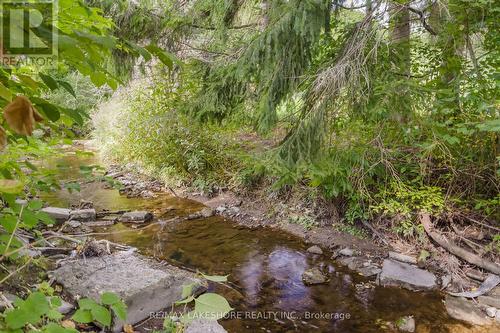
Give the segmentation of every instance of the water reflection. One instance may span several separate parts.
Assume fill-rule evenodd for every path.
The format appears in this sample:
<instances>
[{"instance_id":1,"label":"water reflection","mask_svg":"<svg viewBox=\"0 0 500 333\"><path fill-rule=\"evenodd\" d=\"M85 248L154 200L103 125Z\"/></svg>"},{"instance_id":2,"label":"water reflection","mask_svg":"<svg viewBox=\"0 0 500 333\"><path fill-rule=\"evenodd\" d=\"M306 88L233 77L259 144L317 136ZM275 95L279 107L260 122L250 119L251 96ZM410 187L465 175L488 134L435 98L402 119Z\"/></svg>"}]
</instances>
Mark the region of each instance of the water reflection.
<instances>
[{"instance_id":1,"label":"water reflection","mask_svg":"<svg viewBox=\"0 0 500 333\"><path fill-rule=\"evenodd\" d=\"M221 322L231 332L375 332L384 331L378 323L388 321L393 322L402 316L414 315L417 323L417 332L458 332L444 310L440 295L436 293L413 293L397 289L373 287L367 289L361 284L366 282L363 278L336 265L326 256L311 255L305 251L306 245L291 235L267 229L250 230L236 225L219 217L212 217L207 219L165 223L138 229L121 224L99 230L109 232L106 238L112 241L135 246L144 254L168 261L173 264L210 274L230 274L229 278L232 288L220 289L237 311L292 311L297 313L298 318L254 319L231 319ZM198 210L203 206L195 202L165 195L154 199L128 199L120 196L116 190L106 189L102 183L83 184L81 193L56 192L46 197L48 201L57 206L68 206L77 202L81 199L92 200L98 209L120 210L125 209L152 210L156 216L155 222L168 219L175 215L183 216ZM310 267L319 267L331 277L329 283L316 286L306 286L302 283L301 274ZM74 177L81 159L67 156L69 166L60 177ZM351 319L304 317L307 312L315 314L326 313L349 314Z\"/></svg>"}]
</instances>

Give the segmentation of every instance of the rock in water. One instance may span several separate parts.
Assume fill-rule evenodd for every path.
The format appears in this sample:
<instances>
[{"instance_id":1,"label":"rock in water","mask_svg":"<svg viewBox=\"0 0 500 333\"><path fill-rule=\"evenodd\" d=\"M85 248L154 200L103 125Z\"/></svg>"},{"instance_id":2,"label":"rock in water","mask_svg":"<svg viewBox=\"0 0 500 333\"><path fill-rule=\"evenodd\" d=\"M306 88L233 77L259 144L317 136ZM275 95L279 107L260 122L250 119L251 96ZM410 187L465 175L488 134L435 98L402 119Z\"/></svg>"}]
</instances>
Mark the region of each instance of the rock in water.
<instances>
[{"instance_id":1,"label":"rock in water","mask_svg":"<svg viewBox=\"0 0 500 333\"><path fill-rule=\"evenodd\" d=\"M437 288L436 277L435 275L425 270L420 269L411 265L387 259L383 262L382 271L379 280L380 284L384 286L397 286L412 290L429 290Z\"/></svg>"},{"instance_id":2,"label":"rock in water","mask_svg":"<svg viewBox=\"0 0 500 333\"><path fill-rule=\"evenodd\" d=\"M459 297L455 297L447 295L445 299L445 306L448 313L452 318L469 323L470 324L483 326L492 324L492 321L488 319L484 313L472 303L463 298Z\"/></svg>"},{"instance_id":3,"label":"rock in water","mask_svg":"<svg viewBox=\"0 0 500 333\"><path fill-rule=\"evenodd\" d=\"M310 247L307 249L307 252L314 254L322 255L323 253L322 249L319 246L315 245Z\"/></svg>"},{"instance_id":4,"label":"rock in water","mask_svg":"<svg viewBox=\"0 0 500 333\"><path fill-rule=\"evenodd\" d=\"M134 212L129 212L125 213L118 219L120 222L141 223L145 223L151 221L153 218L153 214L149 212L145 211L132 211Z\"/></svg>"},{"instance_id":5,"label":"rock in water","mask_svg":"<svg viewBox=\"0 0 500 333\"><path fill-rule=\"evenodd\" d=\"M403 332L407 332L411 333L415 332L415 321L413 317L411 316L407 316L399 319L396 323L397 326L399 330Z\"/></svg>"},{"instance_id":6,"label":"rock in water","mask_svg":"<svg viewBox=\"0 0 500 333\"><path fill-rule=\"evenodd\" d=\"M194 274L169 265L165 265L132 253L126 252L98 257L94 257L68 262L53 272L56 281L62 285L66 291L74 297L88 297L98 300L102 292L114 292L122 298L128 307L127 323L134 324L149 317L151 313L155 313L171 306L175 302L181 299L183 285L195 284L198 291L204 288L202 281L196 278ZM118 320L114 325L113 332L119 332L124 323Z\"/></svg>"},{"instance_id":7,"label":"rock in water","mask_svg":"<svg viewBox=\"0 0 500 333\"><path fill-rule=\"evenodd\" d=\"M71 210L69 209L54 207L47 207L40 210L43 212L47 214L57 221L58 222L63 222L69 219L70 217Z\"/></svg>"},{"instance_id":8,"label":"rock in water","mask_svg":"<svg viewBox=\"0 0 500 333\"><path fill-rule=\"evenodd\" d=\"M317 268L313 268L305 271L302 276L302 279L305 285L312 285L326 283L328 280L326 276Z\"/></svg>"},{"instance_id":9,"label":"rock in water","mask_svg":"<svg viewBox=\"0 0 500 333\"><path fill-rule=\"evenodd\" d=\"M188 325L184 332L187 333L227 333L227 332L218 322L214 320L204 319L196 319L191 322Z\"/></svg>"}]
</instances>

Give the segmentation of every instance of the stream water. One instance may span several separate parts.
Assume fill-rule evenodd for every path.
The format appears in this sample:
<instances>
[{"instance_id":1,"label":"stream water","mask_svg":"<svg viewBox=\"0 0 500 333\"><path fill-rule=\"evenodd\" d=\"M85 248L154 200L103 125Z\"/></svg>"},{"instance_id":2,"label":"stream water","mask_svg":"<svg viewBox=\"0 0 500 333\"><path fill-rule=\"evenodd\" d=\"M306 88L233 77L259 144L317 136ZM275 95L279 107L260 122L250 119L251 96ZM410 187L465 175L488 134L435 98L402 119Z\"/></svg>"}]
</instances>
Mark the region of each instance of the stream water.
<instances>
[{"instance_id":1,"label":"stream water","mask_svg":"<svg viewBox=\"0 0 500 333\"><path fill-rule=\"evenodd\" d=\"M308 253L302 240L282 232L266 229L250 230L218 216L210 218L158 224L147 228L118 224L99 230L110 233L104 237L115 242L136 246L143 254L167 261L172 264L213 275L229 275L229 287L214 285L209 288L225 296L236 310L230 319L222 320L221 324L230 332L385 332L384 322L394 322L402 316L413 315L417 324L417 332L465 332L469 330L446 315L440 293L416 293L394 288L375 287L362 277L336 264L327 253L321 256ZM107 209L111 210L132 209L149 210L155 213L155 222L189 214L199 210L204 206L196 202L165 195L152 199L129 199L119 195L117 190L105 188L105 184L100 182L87 182L81 185L81 191L70 193L66 191L55 192L43 198L52 205L66 207L83 199L92 201L97 210ZM82 157L69 153L48 163L60 165L60 179L73 180L78 179L79 166L97 163L94 157ZM329 273L330 281L325 285L307 286L302 283L301 276L305 269L319 266ZM146 331L156 325L161 325L161 321L152 320L144 323L141 330Z\"/></svg>"}]
</instances>

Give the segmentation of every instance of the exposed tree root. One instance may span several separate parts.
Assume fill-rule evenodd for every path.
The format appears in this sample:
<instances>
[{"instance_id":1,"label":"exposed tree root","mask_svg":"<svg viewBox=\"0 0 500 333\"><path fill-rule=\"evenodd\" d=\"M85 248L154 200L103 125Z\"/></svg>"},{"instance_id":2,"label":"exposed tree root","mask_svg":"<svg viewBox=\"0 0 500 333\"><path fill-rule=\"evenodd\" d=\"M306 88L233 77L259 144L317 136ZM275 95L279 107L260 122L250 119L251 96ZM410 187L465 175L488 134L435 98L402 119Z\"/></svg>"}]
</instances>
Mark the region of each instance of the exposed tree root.
<instances>
[{"instance_id":1,"label":"exposed tree root","mask_svg":"<svg viewBox=\"0 0 500 333\"><path fill-rule=\"evenodd\" d=\"M495 274L500 275L500 265L490 261L484 259L475 254L468 251L458 246L449 240L444 236L438 232L434 230L429 214L425 213L420 213L420 220L428 236L439 245L445 249L449 252L471 264L475 265L486 270Z\"/></svg>"}]
</instances>

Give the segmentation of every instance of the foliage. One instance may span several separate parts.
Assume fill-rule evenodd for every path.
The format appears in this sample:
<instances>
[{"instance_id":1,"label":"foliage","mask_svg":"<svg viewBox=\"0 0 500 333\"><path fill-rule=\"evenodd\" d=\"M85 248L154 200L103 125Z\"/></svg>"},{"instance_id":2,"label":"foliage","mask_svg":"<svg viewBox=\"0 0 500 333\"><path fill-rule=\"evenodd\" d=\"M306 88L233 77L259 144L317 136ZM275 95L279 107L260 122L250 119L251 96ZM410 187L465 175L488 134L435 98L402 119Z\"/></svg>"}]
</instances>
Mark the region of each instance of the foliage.
<instances>
[{"instance_id":1,"label":"foliage","mask_svg":"<svg viewBox=\"0 0 500 333\"><path fill-rule=\"evenodd\" d=\"M239 153L238 143L227 137L230 131L215 131L213 127L196 123L179 111L185 100L191 99L190 82L185 82L186 86L177 87L184 78L180 75L173 78L146 84L142 81L128 92L112 100L94 116L94 136L104 150L100 151L106 156L125 163L132 162L138 164L143 170L170 182L178 180L195 187L209 194L218 185L226 184L230 181L231 175L238 167L239 163L235 155ZM127 100L125 106L117 100Z\"/></svg>"},{"instance_id":2,"label":"foliage","mask_svg":"<svg viewBox=\"0 0 500 333\"><path fill-rule=\"evenodd\" d=\"M88 298L83 298L78 300L79 309L75 312L71 318L78 323L86 323L97 322L106 327L111 327L112 319L112 312L119 320L126 321L126 306L120 298L115 294L107 292L101 295L100 302L98 304L95 300Z\"/></svg>"},{"instance_id":3,"label":"foliage","mask_svg":"<svg viewBox=\"0 0 500 333\"><path fill-rule=\"evenodd\" d=\"M47 284L39 286L39 291L34 291L24 300L18 298L13 304L13 308L7 308L2 314L0 318L0 326L3 332L22 332L24 328L33 331L40 331L46 333L52 333L56 332L67 333L78 332L73 322L64 320L64 316L58 310L62 303L61 298L57 296L53 296L53 289ZM107 292L101 295L101 305L90 299L79 299L79 308L71 318L80 323L88 323L95 321L106 327L110 327L112 320L111 313L109 308L113 309L115 315L122 320L126 320L126 309L125 305L116 294Z\"/></svg>"}]
</instances>

